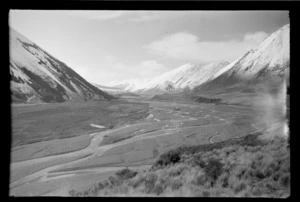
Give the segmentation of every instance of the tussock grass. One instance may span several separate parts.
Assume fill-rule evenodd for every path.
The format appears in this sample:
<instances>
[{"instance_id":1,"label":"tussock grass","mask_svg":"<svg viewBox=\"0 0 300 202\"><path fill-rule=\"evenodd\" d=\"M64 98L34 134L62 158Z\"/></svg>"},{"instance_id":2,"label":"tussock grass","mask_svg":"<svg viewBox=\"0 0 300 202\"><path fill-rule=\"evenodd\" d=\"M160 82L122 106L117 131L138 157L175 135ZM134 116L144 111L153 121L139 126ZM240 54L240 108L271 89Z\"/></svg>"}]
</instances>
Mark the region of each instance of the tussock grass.
<instances>
[{"instance_id":1,"label":"tussock grass","mask_svg":"<svg viewBox=\"0 0 300 202\"><path fill-rule=\"evenodd\" d=\"M138 172L127 169L118 172L107 180L91 187L90 189L79 192L73 190L69 193L73 196L140 196L181 196L204 197L287 197L290 193L290 155L286 140L277 136L271 140L258 140L259 133L239 139L231 140L212 144L187 147L181 147L163 154L152 167L152 168L146 171Z\"/></svg>"}]
</instances>

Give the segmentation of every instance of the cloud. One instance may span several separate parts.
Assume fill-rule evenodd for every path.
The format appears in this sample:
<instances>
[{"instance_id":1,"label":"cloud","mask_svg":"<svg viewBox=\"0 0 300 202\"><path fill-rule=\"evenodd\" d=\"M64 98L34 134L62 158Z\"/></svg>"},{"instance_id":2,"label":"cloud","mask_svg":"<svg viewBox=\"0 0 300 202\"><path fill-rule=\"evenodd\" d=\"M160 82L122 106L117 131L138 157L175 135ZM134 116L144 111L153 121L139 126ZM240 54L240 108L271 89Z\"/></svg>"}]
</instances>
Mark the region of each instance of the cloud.
<instances>
[{"instance_id":1,"label":"cloud","mask_svg":"<svg viewBox=\"0 0 300 202\"><path fill-rule=\"evenodd\" d=\"M140 76L144 78L157 76L166 71L167 71L167 68L163 65L159 63L155 60L146 60L148 61L143 61L138 67L141 71L139 73Z\"/></svg>"},{"instance_id":2,"label":"cloud","mask_svg":"<svg viewBox=\"0 0 300 202\"><path fill-rule=\"evenodd\" d=\"M208 62L222 60L231 61L235 59L243 54L252 48L255 48L261 41L267 37L267 34L263 32L251 33L246 34L242 40L215 41L200 41L198 37L188 32L180 32L165 37L159 40L155 41L148 45L144 47L150 52L154 54L162 56L166 58L170 58L180 60L190 60L200 62Z\"/></svg>"},{"instance_id":3,"label":"cloud","mask_svg":"<svg viewBox=\"0 0 300 202\"><path fill-rule=\"evenodd\" d=\"M162 74L168 70L164 65L155 60L145 60L133 65L130 65L123 62L117 60L117 58L111 55L104 56L104 63L100 66L106 68L100 68L92 70L89 75L90 81L101 84L105 85L114 80L119 81L137 79L140 81L147 80Z\"/></svg>"},{"instance_id":4,"label":"cloud","mask_svg":"<svg viewBox=\"0 0 300 202\"><path fill-rule=\"evenodd\" d=\"M136 15L131 17L132 18L127 19L128 21L137 22L142 22L156 20L163 18L161 17L166 17L166 15L167 13L162 14L161 12L157 11L136 11Z\"/></svg>"},{"instance_id":5,"label":"cloud","mask_svg":"<svg viewBox=\"0 0 300 202\"><path fill-rule=\"evenodd\" d=\"M109 64L111 64L116 61L116 58L112 55L108 55L104 57L105 62Z\"/></svg>"},{"instance_id":6,"label":"cloud","mask_svg":"<svg viewBox=\"0 0 300 202\"><path fill-rule=\"evenodd\" d=\"M119 62L118 62L111 67L111 70L117 72L125 78L126 76L126 79L135 78L143 78L143 79L147 78L151 78L155 76L159 75L167 70L164 65L163 65L159 63L155 60L145 60L147 61L143 61L136 65L129 65Z\"/></svg>"},{"instance_id":7,"label":"cloud","mask_svg":"<svg viewBox=\"0 0 300 202\"><path fill-rule=\"evenodd\" d=\"M163 17L171 16L170 12L164 11L165 12L157 11L70 11L66 14L70 15L74 17L100 21L115 20L118 22L122 22L126 21L133 22L141 22L155 20L159 19Z\"/></svg>"},{"instance_id":8,"label":"cloud","mask_svg":"<svg viewBox=\"0 0 300 202\"><path fill-rule=\"evenodd\" d=\"M92 20L107 20L116 19L124 16L127 15L131 14L131 11L67 11L66 14L70 16L77 17L75 18L80 18Z\"/></svg>"},{"instance_id":9,"label":"cloud","mask_svg":"<svg viewBox=\"0 0 300 202\"><path fill-rule=\"evenodd\" d=\"M244 36L244 40L247 41L253 41L253 42L258 44L262 42L263 40L267 38L268 34L264 32L257 32L255 33L249 33Z\"/></svg>"},{"instance_id":10,"label":"cloud","mask_svg":"<svg viewBox=\"0 0 300 202\"><path fill-rule=\"evenodd\" d=\"M91 14L90 19L101 20L107 20L114 19L126 16L127 15L129 15L133 13L130 11L97 11L94 13L93 11Z\"/></svg>"}]
</instances>

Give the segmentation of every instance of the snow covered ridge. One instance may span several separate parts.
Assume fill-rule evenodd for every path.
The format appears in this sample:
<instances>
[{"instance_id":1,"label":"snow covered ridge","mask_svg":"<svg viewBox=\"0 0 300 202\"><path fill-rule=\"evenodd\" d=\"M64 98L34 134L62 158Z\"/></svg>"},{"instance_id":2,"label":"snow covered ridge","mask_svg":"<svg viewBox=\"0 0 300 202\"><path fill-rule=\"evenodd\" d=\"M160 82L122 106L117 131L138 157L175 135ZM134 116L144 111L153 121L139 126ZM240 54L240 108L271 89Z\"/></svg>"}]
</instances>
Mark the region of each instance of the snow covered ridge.
<instances>
[{"instance_id":1,"label":"snow covered ridge","mask_svg":"<svg viewBox=\"0 0 300 202\"><path fill-rule=\"evenodd\" d=\"M224 61L217 62L208 64L197 64L199 65L187 64L183 65L171 71L165 73L147 82L141 83L139 85L135 83L128 84L128 86L133 85L136 87L129 89L127 86L127 90L133 92L137 92L142 94L147 93L154 90L157 90L161 92L165 92L183 89L188 87L189 88L193 88L209 80L214 78L214 74L225 66L229 64L228 62Z\"/></svg>"},{"instance_id":2,"label":"snow covered ridge","mask_svg":"<svg viewBox=\"0 0 300 202\"><path fill-rule=\"evenodd\" d=\"M129 91L142 94L150 91L157 90L161 92L173 91L174 90L183 89L187 87L192 88L210 79L214 79L214 74L224 67L230 63L223 61L207 64L197 64L199 65L187 64L183 65L171 71L165 73L151 80L134 80L136 79L121 81L114 81L108 84L108 86L121 88L127 91Z\"/></svg>"},{"instance_id":3,"label":"snow covered ridge","mask_svg":"<svg viewBox=\"0 0 300 202\"><path fill-rule=\"evenodd\" d=\"M62 102L70 100L89 100L93 98L104 99L111 99L111 96L92 85L65 64L55 58L28 39L10 27L10 66L12 102Z\"/></svg>"},{"instance_id":4,"label":"snow covered ridge","mask_svg":"<svg viewBox=\"0 0 300 202\"><path fill-rule=\"evenodd\" d=\"M271 81L275 81L280 82L285 80L289 80L290 58L290 25L288 24L273 33L268 37L256 48L249 51L245 54L220 70L214 75L214 79L202 84L195 89L197 91L206 90L215 90L213 89L228 87L237 84L241 84L240 87L245 84L249 85L249 83L256 84Z\"/></svg>"},{"instance_id":5,"label":"snow covered ridge","mask_svg":"<svg viewBox=\"0 0 300 202\"><path fill-rule=\"evenodd\" d=\"M284 77L289 77L290 49L290 26L291 25L287 24L280 29L273 33L267 38L255 49L250 50L243 56L223 69L227 69L221 73L217 73L217 77L223 74L229 76L236 76L242 79L258 79L261 77L279 76Z\"/></svg>"}]
</instances>

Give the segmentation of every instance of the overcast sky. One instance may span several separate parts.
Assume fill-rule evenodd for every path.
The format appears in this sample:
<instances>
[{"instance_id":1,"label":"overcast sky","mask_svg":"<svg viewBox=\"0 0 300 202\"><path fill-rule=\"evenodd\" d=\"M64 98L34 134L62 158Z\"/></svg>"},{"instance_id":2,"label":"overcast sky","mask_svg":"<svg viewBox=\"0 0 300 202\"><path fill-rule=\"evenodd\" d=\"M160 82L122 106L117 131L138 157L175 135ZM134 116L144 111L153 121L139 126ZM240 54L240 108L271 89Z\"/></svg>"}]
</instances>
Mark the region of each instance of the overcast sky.
<instances>
[{"instance_id":1,"label":"overcast sky","mask_svg":"<svg viewBox=\"0 0 300 202\"><path fill-rule=\"evenodd\" d=\"M114 80L136 79L149 79L187 63L197 64L223 60L230 62L236 59L250 49L255 47L270 34L289 22L288 11L48 11L41 11L11 10L9 16L9 24L18 31L55 57L65 63L89 81L104 85Z\"/></svg>"}]
</instances>

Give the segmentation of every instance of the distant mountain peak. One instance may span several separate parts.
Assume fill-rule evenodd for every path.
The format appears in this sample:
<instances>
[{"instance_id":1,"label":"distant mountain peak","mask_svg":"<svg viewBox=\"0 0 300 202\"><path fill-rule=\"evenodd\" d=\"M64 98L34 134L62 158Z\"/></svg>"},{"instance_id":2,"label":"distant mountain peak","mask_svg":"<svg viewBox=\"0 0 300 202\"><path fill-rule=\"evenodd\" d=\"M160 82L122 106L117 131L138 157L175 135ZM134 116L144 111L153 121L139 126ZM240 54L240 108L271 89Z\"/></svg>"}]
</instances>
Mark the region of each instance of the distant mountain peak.
<instances>
[{"instance_id":1,"label":"distant mountain peak","mask_svg":"<svg viewBox=\"0 0 300 202\"><path fill-rule=\"evenodd\" d=\"M201 89L204 90L213 89L219 87L223 87L239 83L250 82L257 82L261 81L263 82L268 79L274 80L281 80L289 78L290 56L290 26L291 25L287 24L273 33L268 36L258 47L250 50L245 54L236 60L226 66L215 74L215 79L209 81L199 86L197 90Z\"/></svg>"}]
</instances>

